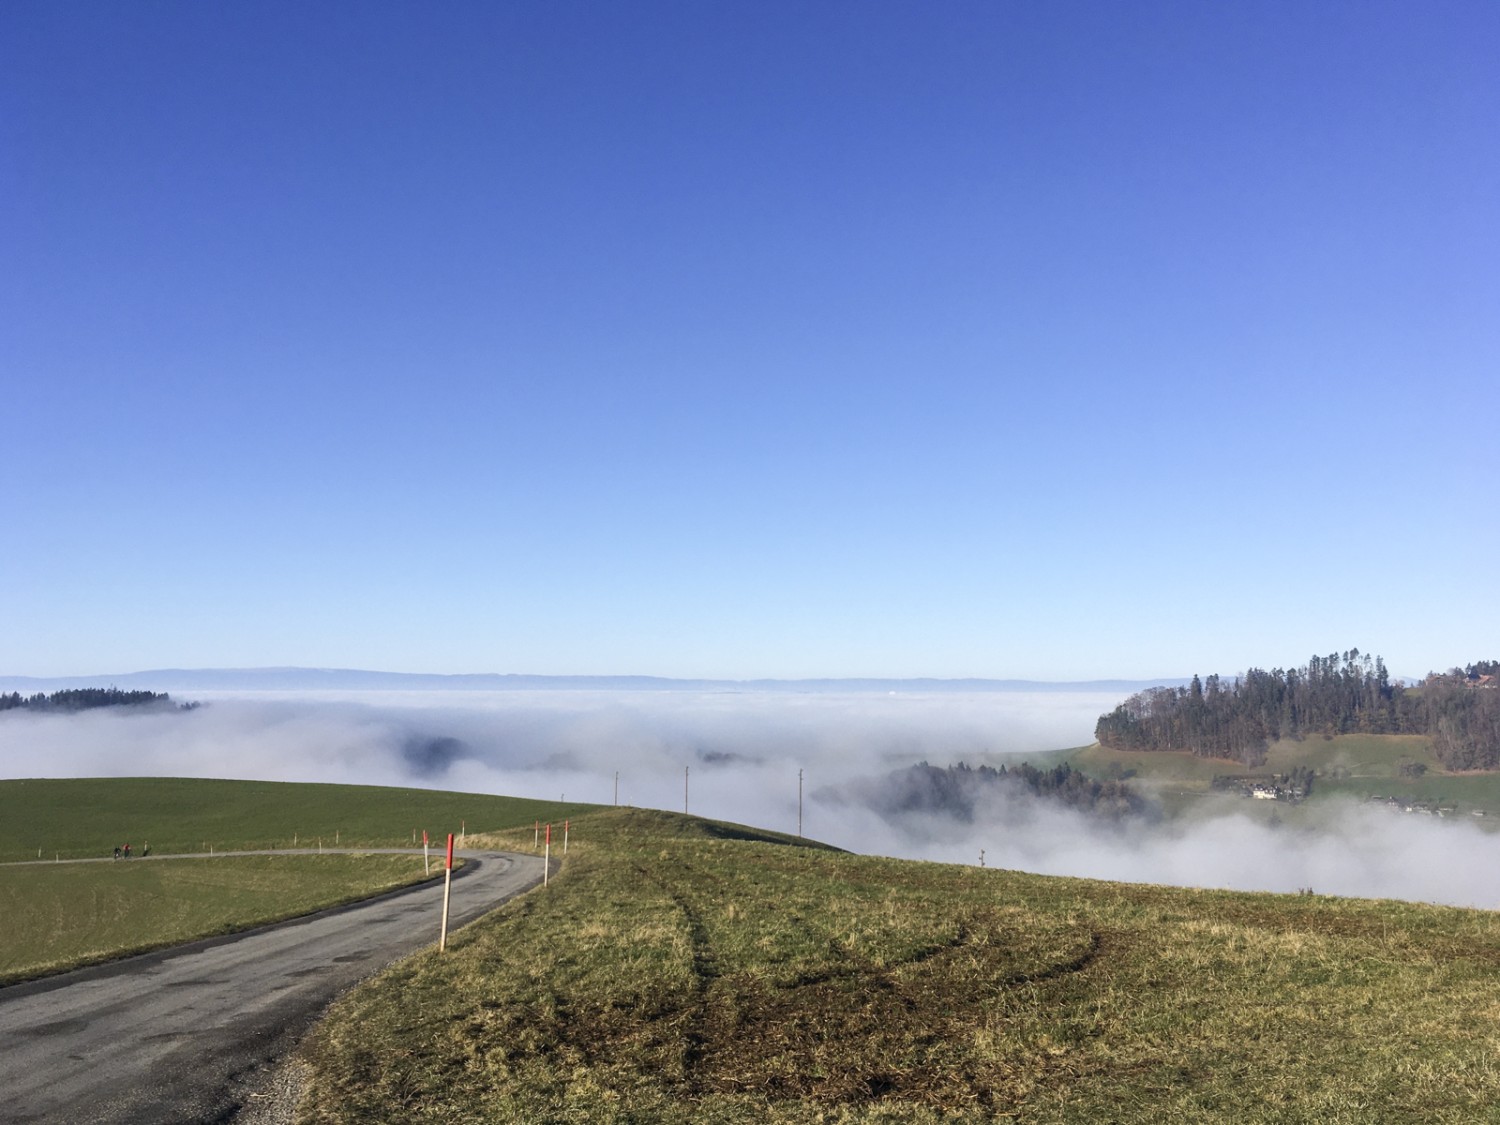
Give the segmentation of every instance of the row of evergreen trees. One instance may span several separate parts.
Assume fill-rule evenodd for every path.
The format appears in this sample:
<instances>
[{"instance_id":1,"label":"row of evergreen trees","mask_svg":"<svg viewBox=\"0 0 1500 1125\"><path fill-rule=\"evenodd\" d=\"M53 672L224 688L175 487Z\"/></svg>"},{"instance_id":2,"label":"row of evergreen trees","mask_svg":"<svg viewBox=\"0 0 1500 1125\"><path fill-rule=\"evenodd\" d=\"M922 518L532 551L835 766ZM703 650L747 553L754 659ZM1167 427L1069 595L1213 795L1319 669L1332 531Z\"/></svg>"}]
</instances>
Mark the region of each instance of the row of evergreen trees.
<instances>
[{"instance_id":1,"label":"row of evergreen trees","mask_svg":"<svg viewBox=\"0 0 1500 1125\"><path fill-rule=\"evenodd\" d=\"M1097 721L1095 735L1103 747L1121 750L1178 750L1204 757L1235 759L1253 767L1262 764L1271 741L1343 733L1406 733L1431 735L1437 756L1448 769L1500 769L1500 690L1492 690L1479 679L1499 663L1485 662L1430 676L1418 688L1391 681L1382 659L1354 650L1311 659L1302 669L1251 670L1225 684L1216 674L1182 687L1155 687L1134 695Z\"/></svg>"},{"instance_id":2,"label":"row of evergreen trees","mask_svg":"<svg viewBox=\"0 0 1500 1125\"><path fill-rule=\"evenodd\" d=\"M1043 798L1087 813L1112 819L1148 812L1147 802L1121 780L1096 780L1064 763L1049 769L1041 769L1024 762L1015 766L971 766L961 762L943 769L925 762L887 775L876 791L868 795L871 804L884 813L910 813L939 814L968 823L974 821L977 806L990 796L1023 795Z\"/></svg>"},{"instance_id":3,"label":"row of evergreen trees","mask_svg":"<svg viewBox=\"0 0 1500 1125\"><path fill-rule=\"evenodd\" d=\"M71 712L104 707L127 706L170 706L169 694L140 690L125 691L114 687L98 688L65 689L50 694L38 693L25 697L16 691L9 694L0 693L0 711L18 709Z\"/></svg>"}]
</instances>

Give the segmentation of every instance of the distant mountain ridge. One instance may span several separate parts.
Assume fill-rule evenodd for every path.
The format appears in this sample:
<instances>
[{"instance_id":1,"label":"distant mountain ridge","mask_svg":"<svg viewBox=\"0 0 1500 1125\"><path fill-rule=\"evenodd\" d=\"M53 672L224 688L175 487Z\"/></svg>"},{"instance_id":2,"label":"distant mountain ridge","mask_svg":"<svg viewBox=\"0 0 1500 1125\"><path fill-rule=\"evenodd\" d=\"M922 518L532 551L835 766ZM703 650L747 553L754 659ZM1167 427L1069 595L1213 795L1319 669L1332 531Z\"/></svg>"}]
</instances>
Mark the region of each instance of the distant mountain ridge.
<instances>
[{"instance_id":1,"label":"distant mountain ridge","mask_svg":"<svg viewBox=\"0 0 1500 1125\"><path fill-rule=\"evenodd\" d=\"M498 673L443 674L386 672L365 670L279 667L239 669L162 669L107 675L37 677L0 675L0 691L34 692L76 688L143 688L178 691L486 691L531 690L783 692L941 692L1072 691L1131 692L1149 687L1187 684L1187 679L1103 680L1060 682L1011 679L871 678L761 679L683 679L649 676L563 676Z\"/></svg>"}]
</instances>

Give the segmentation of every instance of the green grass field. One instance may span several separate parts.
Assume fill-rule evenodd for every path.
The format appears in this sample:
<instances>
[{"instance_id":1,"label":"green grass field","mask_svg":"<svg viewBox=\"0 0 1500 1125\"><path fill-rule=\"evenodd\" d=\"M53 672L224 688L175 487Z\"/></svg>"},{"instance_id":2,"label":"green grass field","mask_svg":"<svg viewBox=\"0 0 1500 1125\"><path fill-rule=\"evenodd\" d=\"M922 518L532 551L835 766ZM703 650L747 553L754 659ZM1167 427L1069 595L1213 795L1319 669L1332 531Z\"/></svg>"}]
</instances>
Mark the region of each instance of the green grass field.
<instances>
[{"instance_id":1,"label":"green grass field","mask_svg":"<svg viewBox=\"0 0 1500 1125\"><path fill-rule=\"evenodd\" d=\"M1329 739L1315 736L1300 740L1283 740L1270 745L1265 764L1252 770L1235 761L1195 757L1187 752L1136 752L1109 750L1095 744L1070 752L1067 761L1094 776L1111 777L1133 771L1136 777L1186 792L1206 792L1214 776L1224 774L1265 777L1286 773L1298 766L1311 768L1324 778L1335 774L1349 780L1375 782L1399 777L1399 766L1404 761L1419 762L1435 773L1442 770L1431 750L1430 741L1422 736L1390 735L1342 735Z\"/></svg>"},{"instance_id":2,"label":"green grass field","mask_svg":"<svg viewBox=\"0 0 1500 1125\"><path fill-rule=\"evenodd\" d=\"M338 1003L305 1048L311 1071L301 1122L595 1122L1282 1121L1500 1122L1500 914L1387 902L1146 887L850 855L771 833L658 812L570 807L571 849L553 883L457 933L450 954L407 959ZM418 873L416 857L267 857L0 866L0 907L6 918L0 980L191 936L363 895ZM288 821L313 823L370 844L411 842L387 822L459 817L492 831L470 843L530 851L537 803L421 791L134 780L0 783L0 807L25 823L1 821L13 844L70 816L64 835L99 855L115 840L178 822L222 848L278 841ZM1312 745L1341 785L1390 785L1412 746L1344 744ZM1218 764L1184 760L1163 771L1189 787ZM1420 784L1494 785L1499 778L1442 776L1414 779Z\"/></svg>"},{"instance_id":3,"label":"green grass field","mask_svg":"<svg viewBox=\"0 0 1500 1125\"><path fill-rule=\"evenodd\" d=\"M435 841L465 825L471 833L574 817L596 806L427 790L367 786L191 779L122 778L0 780L0 863L39 858L83 858L110 855L115 846L132 842L138 855L145 842L158 854L316 846L320 839L326 846L411 846L425 829Z\"/></svg>"},{"instance_id":4,"label":"green grass field","mask_svg":"<svg viewBox=\"0 0 1500 1125\"><path fill-rule=\"evenodd\" d=\"M1500 914L1386 902L1142 887L830 853L661 813L612 810L577 821L565 872L548 887L463 930L449 955L407 960L340 1002L315 1034L302 1122L682 1122L1193 1121L1466 1122L1500 1119ZM527 848L529 832L505 842Z\"/></svg>"},{"instance_id":5,"label":"green grass field","mask_svg":"<svg viewBox=\"0 0 1500 1125\"><path fill-rule=\"evenodd\" d=\"M103 857L128 841L139 857L148 843L154 855L272 848L410 846L425 829L439 848L448 830L491 831L576 816L596 806L414 789L193 779L135 779L0 780L0 862L0 982L25 978L267 922L366 897L421 877L422 858L391 856L249 857L94 864L17 864L23 861Z\"/></svg>"},{"instance_id":6,"label":"green grass field","mask_svg":"<svg viewBox=\"0 0 1500 1125\"><path fill-rule=\"evenodd\" d=\"M23 979L307 913L344 902L353 901L421 879L424 863L420 855L326 855L322 856L268 856L0 866L0 916L6 920L0 943L0 983Z\"/></svg>"},{"instance_id":7,"label":"green grass field","mask_svg":"<svg viewBox=\"0 0 1500 1125\"><path fill-rule=\"evenodd\" d=\"M1265 764L1252 770L1228 760L1196 758L1187 753L1110 751L1096 744L1068 752L1066 758L1074 767L1099 778L1129 776L1134 784L1154 797L1169 816L1191 815L1201 810L1215 775L1262 777L1288 773L1295 767L1311 768L1317 775L1308 806L1314 809L1332 800L1351 799L1362 801L1378 795L1413 802L1433 802L1455 807L1461 816L1480 810L1489 814L1477 824L1500 831L1500 773L1455 774L1444 771L1425 736L1356 734L1280 741L1270 746ZM1297 817L1281 802L1245 802L1243 813L1258 817ZM1403 775L1402 765L1421 765L1427 772L1415 777Z\"/></svg>"}]
</instances>

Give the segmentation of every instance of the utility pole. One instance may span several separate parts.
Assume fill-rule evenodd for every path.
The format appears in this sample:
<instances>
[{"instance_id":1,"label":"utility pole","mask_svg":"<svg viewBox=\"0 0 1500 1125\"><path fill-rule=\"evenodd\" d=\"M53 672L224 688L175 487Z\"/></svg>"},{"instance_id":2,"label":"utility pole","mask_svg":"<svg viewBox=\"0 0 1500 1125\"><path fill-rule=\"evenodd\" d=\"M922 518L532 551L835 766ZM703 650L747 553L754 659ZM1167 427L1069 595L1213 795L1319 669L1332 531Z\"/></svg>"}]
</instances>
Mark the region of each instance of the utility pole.
<instances>
[{"instance_id":1,"label":"utility pole","mask_svg":"<svg viewBox=\"0 0 1500 1125\"><path fill-rule=\"evenodd\" d=\"M614 781L614 806L618 807L619 801L619 772L615 770Z\"/></svg>"},{"instance_id":2,"label":"utility pole","mask_svg":"<svg viewBox=\"0 0 1500 1125\"><path fill-rule=\"evenodd\" d=\"M689 768L691 767L685 766L684 769L684 813L688 814L688 798Z\"/></svg>"},{"instance_id":3,"label":"utility pole","mask_svg":"<svg viewBox=\"0 0 1500 1125\"><path fill-rule=\"evenodd\" d=\"M798 779L798 809L797 832L798 837L801 838L803 834L803 769L799 768Z\"/></svg>"}]
</instances>

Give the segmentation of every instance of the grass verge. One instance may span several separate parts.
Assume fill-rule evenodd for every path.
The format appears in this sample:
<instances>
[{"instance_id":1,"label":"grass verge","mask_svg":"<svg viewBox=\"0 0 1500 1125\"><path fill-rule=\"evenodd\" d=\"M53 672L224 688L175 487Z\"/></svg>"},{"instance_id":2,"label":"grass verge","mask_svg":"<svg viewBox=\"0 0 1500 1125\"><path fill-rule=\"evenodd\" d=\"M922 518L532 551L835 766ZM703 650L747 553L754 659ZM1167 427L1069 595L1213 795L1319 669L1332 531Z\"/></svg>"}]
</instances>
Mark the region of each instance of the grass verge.
<instances>
[{"instance_id":1,"label":"grass verge","mask_svg":"<svg viewBox=\"0 0 1500 1125\"><path fill-rule=\"evenodd\" d=\"M611 810L575 822L571 853L553 885L460 932L450 955L408 959L338 1003L308 1044L313 1073L301 1122L600 1122L1271 1121L1493 1121L1500 1101L1500 915L1375 901L1154 888L864 857L798 847L772 834L703 828L671 814Z\"/></svg>"},{"instance_id":2,"label":"grass verge","mask_svg":"<svg viewBox=\"0 0 1500 1125\"><path fill-rule=\"evenodd\" d=\"M121 861L117 863L0 866L0 916L5 918L4 938L0 940L0 984L32 978L203 937L232 932L372 896L423 878L423 857L407 855L326 855L322 856L265 856Z\"/></svg>"}]
</instances>

